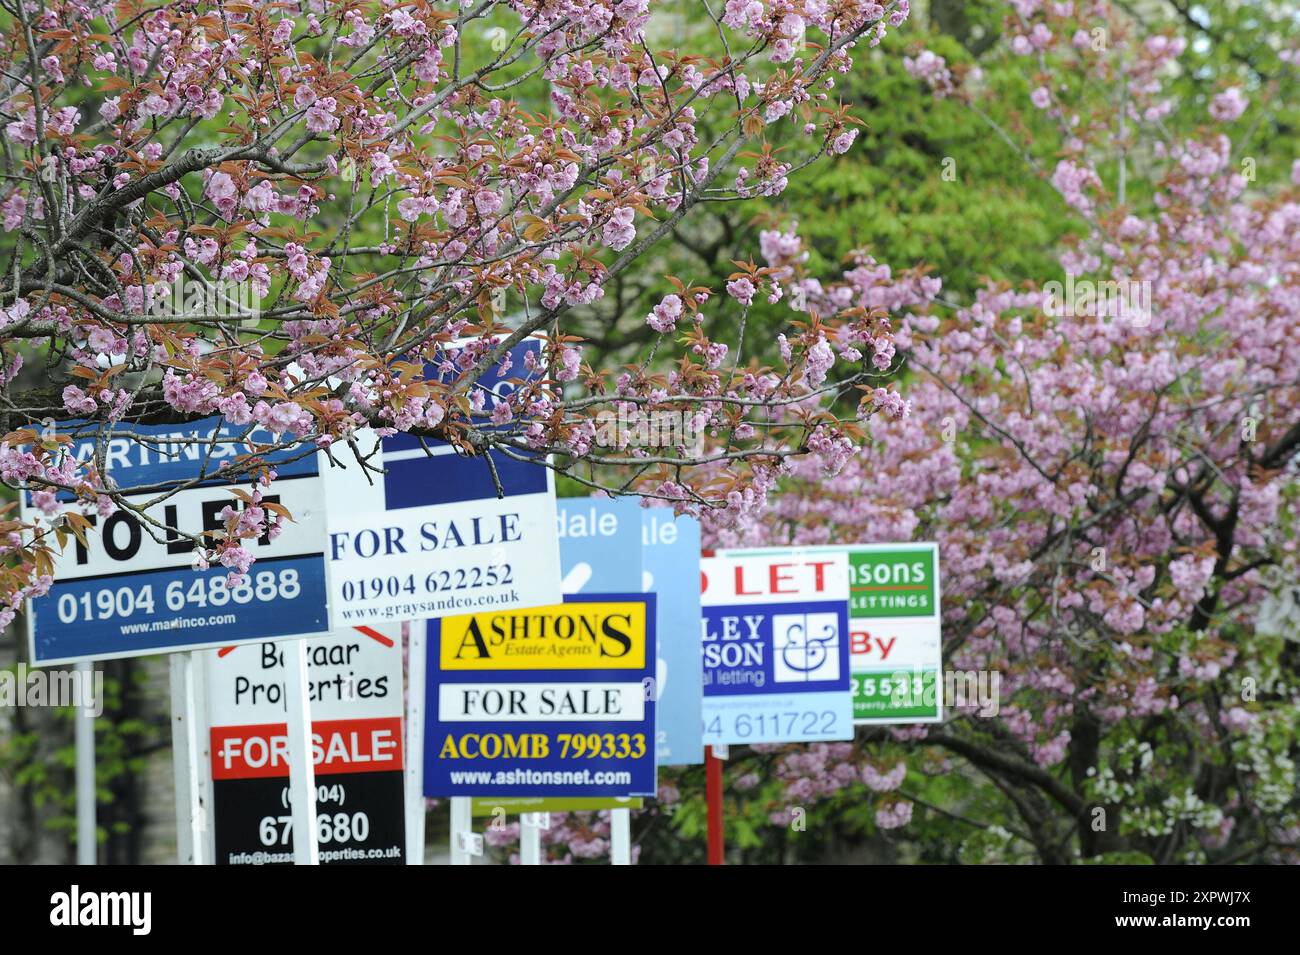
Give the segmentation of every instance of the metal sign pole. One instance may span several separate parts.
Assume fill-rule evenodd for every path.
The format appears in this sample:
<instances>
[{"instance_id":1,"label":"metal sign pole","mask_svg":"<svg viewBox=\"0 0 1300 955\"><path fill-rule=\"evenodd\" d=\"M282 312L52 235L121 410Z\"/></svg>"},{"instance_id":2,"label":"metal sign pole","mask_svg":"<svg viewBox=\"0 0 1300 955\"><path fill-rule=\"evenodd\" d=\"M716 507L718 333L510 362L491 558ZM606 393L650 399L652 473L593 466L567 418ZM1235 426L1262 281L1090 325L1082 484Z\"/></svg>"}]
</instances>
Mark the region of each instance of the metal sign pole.
<instances>
[{"instance_id":1,"label":"metal sign pole","mask_svg":"<svg viewBox=\"0 0 1300 955\"><path fill-rule=\"evenodd\" d=\"M707 861L709 865L724 865L723 810L723 779L722 762L715 753L715 747L709 745L706 749L706 786L708 845L707 852Z\"/></svg>"}]
</instances>

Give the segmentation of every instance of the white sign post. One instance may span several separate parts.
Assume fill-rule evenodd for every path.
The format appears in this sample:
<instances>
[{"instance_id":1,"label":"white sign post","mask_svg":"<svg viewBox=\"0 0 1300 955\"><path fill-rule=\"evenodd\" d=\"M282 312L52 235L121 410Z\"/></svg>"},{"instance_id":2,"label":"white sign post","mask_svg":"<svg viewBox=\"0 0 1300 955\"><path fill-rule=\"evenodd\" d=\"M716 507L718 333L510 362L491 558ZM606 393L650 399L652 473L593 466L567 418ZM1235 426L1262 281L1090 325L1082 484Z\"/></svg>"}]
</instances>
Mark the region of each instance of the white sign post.
<instances>
[{"instance_id":1,"label":"white sign post","mask_svg":"<svg viewBox=\"0 0 1300 955\"><path fill-rule=\"evenodd\" d=\"M610 813L611 837L611 865L631 865L630 809L612 809Z\"/></svg>"},{"instance_id":2,"label":"white sign post","mask_svg":"<svg viewBox=\"0 0 1300 955\"><path fill-rule=\"evenodd\" d=\"M471 797L451 797L450 802L451 865L470 865L474 856L483 855L483 837L473 831L472 802Z\"/></svg>"},{"instance_id":3,"label":"white sign post","mask_svg":"<svg viewBox=\"0 0 1300 955\"><path fill-rule=\"evenodd\" d=\"M426 817L423 789L423 746L426 657L425 625L421 624L412 627L408 621L401 625L407 648L406 754L407 760L405 772L406 798L406 861L408 865L423 865L425 861Z\"/></svg>"},{"instance_id":4,"label":"white sign post","mask_svg":"<svg viewBox=\"0 0 1300 955\"><path fill-rule=\"evenodd\" d=\"M424 865L426 821L424 786L424 743L427 661L427 628L422 621L412 626L408 623L403 625L407 638L408 655L407 696L407 724L406 808L407 865ZM473 831L472 799L456 797L449 800L450 818L450 865L470 865L473 856L483 854L483 838Z\"/></svg>"},{"instance_id":5,"label":"white sign post","mask_svg":"<svg viewBox=\"0 0 1300 955\"><path fill-rule=\"evenodd\" d=\"M87 708L83 695L83 703L77 709L75 729L76 767L75 772L75 785L77 797L77 865L95 865L97 857L94 715ZM79 681L83 688L93 686L94 664L88 661L81 661L76 666Z\"/></svg>"},{"instance_id":6,"label":"white sign post","mask_svg":"<svg viewBox=\"0 0 1300 955\"><path fill-rule=\"evenodd\" d=\"M520 865L540 865L542 856L541 847L541 832L550 827L550 812L541 812L535 813L529 812L520 814Z\"/></svg>"},{"instance_id":7,"label":"white sign post","mask_svg":"<svg viewBox=\"0 0 1300 955\"><path fill-rule=\"evenodd\" d=\"M205 748L201 742L201 733L206 721L200 714L206 711L200 701L205 687L202 653L195 651L170 655L173 766L175 779L178 861L182 864L202 865L212 861L206 845L208 832L205 794L202 776L206 761Z\"/></svg>"},{"instance_id":8,"label":"white sign post","mask_svg":"<svg viewBox=\"0 0 1300 955\"><path fill-rule=\"evenodd\" d=\"M294 640L285 648L287 731L289 755L289 789L292 812L294 865L319 865L319 855L316 804L315 770L311 755L312 739L310 698L308 686L307 647L304 640Z\"/></svg>"}]
</instances>

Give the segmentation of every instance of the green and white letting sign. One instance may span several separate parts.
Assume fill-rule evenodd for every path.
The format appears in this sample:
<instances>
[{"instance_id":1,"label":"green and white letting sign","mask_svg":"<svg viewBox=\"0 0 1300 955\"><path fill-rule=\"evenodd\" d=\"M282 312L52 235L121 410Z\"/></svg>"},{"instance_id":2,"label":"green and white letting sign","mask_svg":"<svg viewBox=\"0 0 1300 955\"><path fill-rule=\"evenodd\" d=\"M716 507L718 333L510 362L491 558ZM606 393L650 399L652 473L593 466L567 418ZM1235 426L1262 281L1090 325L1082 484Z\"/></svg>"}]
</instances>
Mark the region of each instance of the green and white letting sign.
<instances>
[{"instance_id":1,"label":"green and white letting sign","mask_svg":"<svg viewBox=\"0 0 1300 955\"><path fill-rule=\"evenodd\" d=\"M935 543L904 544L852 545L846 548L850 562L850 652L855 722L861 724L937 723L942 717L943 696L939 558Z\"/></svg>"},{"instance_id":2,"label":"green and white letting sign","mask_svg":"<svg viewBox=\"0 0 1300 955\"><path fill-rule=\"evenodd\" d=\"M847 548L850 561L850 617L854 619L938 618L938 561L937 548L931 544L920 545L858 545Z\"/></svg>"}]
</instances>

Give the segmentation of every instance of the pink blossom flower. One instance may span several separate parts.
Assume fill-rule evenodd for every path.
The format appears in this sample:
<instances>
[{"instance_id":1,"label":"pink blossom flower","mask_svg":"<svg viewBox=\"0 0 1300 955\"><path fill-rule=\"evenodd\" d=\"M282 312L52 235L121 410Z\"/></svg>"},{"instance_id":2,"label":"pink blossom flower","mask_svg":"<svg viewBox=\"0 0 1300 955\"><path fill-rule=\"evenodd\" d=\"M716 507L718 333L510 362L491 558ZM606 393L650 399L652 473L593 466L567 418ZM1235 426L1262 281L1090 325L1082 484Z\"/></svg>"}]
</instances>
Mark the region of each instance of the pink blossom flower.
<instances>
[{"instance_id":1,"label":"pink blossom flower","mask_svg":"<svg viewBox=\"0 0 1300 955\"><path fill-rule=\"evenodd\" d=\"M89 397L82 389L74 385L68 385L63 389L62 396L65 408L72 414L76 415L87 416L95 414L97 410L97 405L93 398Z\"/></svg>"},{"instance_id":2,"label":"pink blossom flower","mask_svg":"<svg viewBox=\"0 0 1300 955\"><path fill-rule=\"evenodd\" d=\"M623 207L615 210L608 221L604 225L602 231L602 240L605 245L617 251L622 250L632 242L635 237L634 209Z\"/></svg>"},{"instance_id":3,"label":"pink blossom flower","mask_svg":"<svg viewBox=\"0 0 1300 955\"><path fill-rule=\"evenodd\" d=\"M858 132L856 129L848 129L840 133L831 143L830 148L830 153L838 155L843 154L847 152L857 138Z\"/></svg>"},{"instance_id":4,"label":"pink blossom flower","mask_svg":"<svg viewBox=\"0 0 1300 955\"><path fill-rule=\"evenodd\" d=\"M736 280L727 282L726 290L729 295L745 306L751 305L757 290L749 278L742 277Z\"/></svg>"},{"instance_id":5,"label":"pink blossom flower","mask_svg":"<svg viewBox=\"0 0 1300 955\"><path fill-rule=\"evenodd\" d=\"M679 296L675 294L668 294L658 303L647 317L646 321L648 325L656 331L662 333L669 333L675 329L677 320L682 315L683 305Z\"/></svg>"},{"instance_id":6,"label":"pink blossom flower","mask_svg":"<svg viewBox=\"0 0 1300 955\"><path fill-rule=\"evenodd\" d=\"M875 819L877 826L881 829L887 830L901 828L911 822L913 810L913 805L910 801L902 800L896 800L877 809Z\"/></svg>"},{"instance_id":7,"label":"pink blossom flower","mask_svg":"<svg viewBox=\"0 0 1300 955\"><path fill-rule=\"evenodd\" d=\"M1232 87L1213 97L1209 107L1209 114L1217 121L1226 123L1234 121L1244 113L1248 106L1249 102L1240 87Z\"/></svg>"},{"instance_id":8,"label":"pink blossom flower","mask_svg":"<svg viewBox=\"0 0 1300 955\"><path fill-rule=\"evenodd\" d=\"M561 364L556 373L556 381L567 381L577 379L581 362L581 354L576 348L564 348L560 354Z\"/></svg>"},{"instance_id":9,"label":"pink blossom flower","mask_svg":"<svg viewBox=\"0 0 1300 955\"><path fill-rule=\"evenodd\" d=\"M489 189L482 189L474 194L474 205L480 216L488 217L493 215L501 208L503 201L501 195Z\"/></svg>"},{"instance_id":10,"label":"pink blossom flower","mask_svg":"<svg viewBox=\"0 0 1300 955\"><path fill-rule=\"evenodd\" d=\"M314 101L308 109L306 115L306 125L308 130L314 133L325 134L332 133L339 128L341 121L336 113L337 103L334 97L325 97Z\"/></svg>"},{"instance_id":11,"label":"pink blossom flower","mask_svg":"<svg viewBox=\"0 0 1300 955\"><path fill-rule=\"evenodd\" d=\"M237 189L231 176L227 173L218 171L212 174L205 187L205 193L216 205L222 217L228 220L233 219L237 206Z\"/></svg>"}]
</instances>

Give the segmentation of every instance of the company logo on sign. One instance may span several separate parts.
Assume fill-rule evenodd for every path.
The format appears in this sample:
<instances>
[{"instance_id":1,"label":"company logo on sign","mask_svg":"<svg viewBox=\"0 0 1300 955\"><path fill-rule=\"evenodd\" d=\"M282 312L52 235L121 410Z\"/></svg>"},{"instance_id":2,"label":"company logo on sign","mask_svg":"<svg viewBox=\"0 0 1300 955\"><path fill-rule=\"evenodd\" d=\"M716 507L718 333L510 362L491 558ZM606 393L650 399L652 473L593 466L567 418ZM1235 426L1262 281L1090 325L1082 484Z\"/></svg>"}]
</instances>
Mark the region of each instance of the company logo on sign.
<instances>
[{"instance_id":1,"label":"company logo on sign","mask_svg":"<svg viewBox=\"0 0 1300 955\"><path fill-rule=\"evenodd\" d=\"M825 680L837 680L840 674L839 659L839 629L837 617L834 613L774 614L773 621L774 646L777 652L774 662L774 681L778 683L796 683Z\"/></svg>"},{"instance_id":2,"label":"company logo on sign","mask_svg":"<svg viewBox=\"0 0 1300 955\"><path fill-rule=\"evenodd\" d=\"M444 618L440 638L440 657L443 670L517 669L575 669L590 668L639 669L645 666L646 604L633 602L585 602L505 612L492 612Z\"/></svg>"},{"instance_id":3,"label":"company logo on sign","mask_svg":"<svg viewBox=\"0 0 1300 955\"><path fill-rule=\"evenodd\" d=\"M850 553L851 596L850 613L853 618L882 617L932 616L936 613L934 559L934 552L900 551L867 551Z\"/></svg>"}]
</instances>

